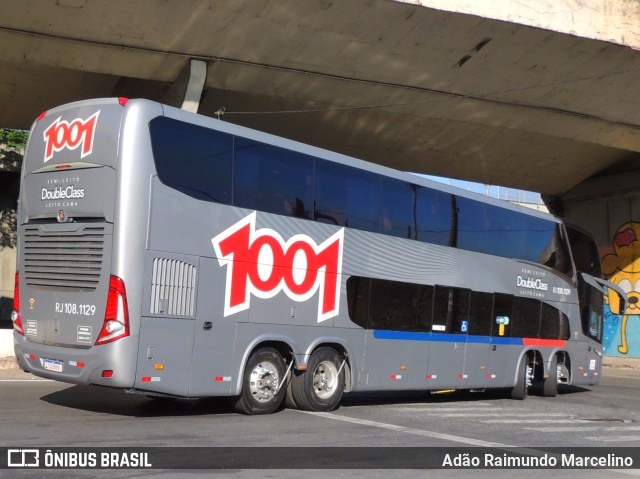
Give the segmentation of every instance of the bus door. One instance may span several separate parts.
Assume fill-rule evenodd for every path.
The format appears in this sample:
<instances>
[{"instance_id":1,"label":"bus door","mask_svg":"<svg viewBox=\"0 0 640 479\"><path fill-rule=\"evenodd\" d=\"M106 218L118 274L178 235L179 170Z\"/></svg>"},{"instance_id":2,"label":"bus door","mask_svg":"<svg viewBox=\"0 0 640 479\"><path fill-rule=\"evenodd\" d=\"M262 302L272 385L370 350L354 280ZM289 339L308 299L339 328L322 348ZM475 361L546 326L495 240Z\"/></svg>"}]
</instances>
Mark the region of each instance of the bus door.
<instances>
[{"instance_id":1,"label":"bus door","mask_svg":"<svg viewBox=\"0 0 640 479\"><path fill-rule=\"evenodd\" d=\"M434 293L433 311L431 325L431 342L428 355L426 381L427 389L458 388L464 388L468 375L465 371L465 362L469 324L470 290L436 285Z\"/></svg>"},{"instance_id":2,"label":"bus door","mask_svg":"<svg viewBox=\"0 0 640 479\"><path fill-rule=\"evenodd\" d=\"M198 264L198 258L155 251L148 251L146 261L143 312L141 319L139 345L135 389L180 396L189 396L190 371L192 366L194 327L196 315L196 287Z\"/></svg>"},{"instance_id":3,"label":"bus door","mask_svg":"<svg viewBox=\"0 0 640 479\"><path fill-rule=\"evenodd\" d=\"M504 347L498 338L493 338L492 333L498 335L500 330L497 322L504 322L503 316L504 312L498 309L498 316L502 317L496 321L494 314L495 295L491 293L472 291L470 300L469 323L464 373L467 375L465 382L469 387L480 388L502 385L499 381L504 381ZM503 337L506 330L504 325L502 329ZM498 308L501 306L498 299Z\"/></svg>"}]
</instances>

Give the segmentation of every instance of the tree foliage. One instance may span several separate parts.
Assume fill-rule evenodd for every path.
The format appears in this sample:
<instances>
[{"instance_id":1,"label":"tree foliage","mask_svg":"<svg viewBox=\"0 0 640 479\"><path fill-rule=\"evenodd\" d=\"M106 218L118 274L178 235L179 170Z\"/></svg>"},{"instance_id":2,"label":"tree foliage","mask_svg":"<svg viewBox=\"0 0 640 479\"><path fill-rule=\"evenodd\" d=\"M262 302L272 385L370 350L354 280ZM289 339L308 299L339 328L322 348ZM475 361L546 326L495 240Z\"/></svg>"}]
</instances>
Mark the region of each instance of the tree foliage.
<instances>
[{"instance_id":1,"label":"tree foliage","mask_svg":"<svg viewBox=\"0 0 640 479\"><path fill-rule=\"evenodd\" d=\"M24 150L28 137L28 132L23 130L19 130L0 128L0 144L4 144L8 147L19 151Z\"/></svg>"}]
</instances>

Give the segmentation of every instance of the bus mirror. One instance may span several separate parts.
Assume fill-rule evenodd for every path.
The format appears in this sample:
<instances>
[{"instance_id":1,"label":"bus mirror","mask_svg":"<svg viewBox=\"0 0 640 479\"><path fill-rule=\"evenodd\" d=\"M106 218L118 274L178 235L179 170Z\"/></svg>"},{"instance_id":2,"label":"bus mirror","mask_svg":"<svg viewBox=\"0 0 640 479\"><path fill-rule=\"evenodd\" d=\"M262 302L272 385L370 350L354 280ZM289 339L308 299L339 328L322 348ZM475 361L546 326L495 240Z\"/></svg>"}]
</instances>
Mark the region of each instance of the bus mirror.
<instances>
[{"instance_id":1,"label":"bus mirror","mask_svg":"<svg viewBox=\"0 0 640 479\"><path fill-rule=\"evenodd\" d=\"M627 304L627 297L625 292L617 284L600 278L596 278L585 273L581 273L584 280L590 285L596 289L600 290L606 296L609 307L612 313L618 315L624 314Z\"/></svg>"},{"instance_id":2,"label":"bus mirror","mask_svg":"<svg viewBox=\"0 0 640 479\"><path fill-rule=\"evenodd\" d=\"M609 300L609 306L612 313L618 315L622 315L625 313L627 305L627 298L625 293L617 288L610 288L608 296Z\"/></svg>"}]
</instances>

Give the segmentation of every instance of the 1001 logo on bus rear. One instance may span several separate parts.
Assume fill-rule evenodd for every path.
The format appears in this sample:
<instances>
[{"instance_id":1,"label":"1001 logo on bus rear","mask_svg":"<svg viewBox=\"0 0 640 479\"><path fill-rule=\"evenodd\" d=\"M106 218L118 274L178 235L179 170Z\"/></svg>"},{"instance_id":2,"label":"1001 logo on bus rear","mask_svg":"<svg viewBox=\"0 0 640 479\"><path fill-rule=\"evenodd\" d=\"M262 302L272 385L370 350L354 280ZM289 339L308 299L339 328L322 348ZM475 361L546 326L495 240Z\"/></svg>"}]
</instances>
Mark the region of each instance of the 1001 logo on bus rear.
<instances>
[{"instance_id":1,"label":"1001 logo on bus rear","mask_svg":"<svg viewBox=\"0 0 640 479\"><path fill-rule=\"evenodd\" d=\"M69 122L58 117L43 133L45 145L44 163L52 159L55 153L66 149L73 150L80 148L81 152L80 157L83 158L92 153L96 125L100 110L86 119L77 118Z\"/></svg>"},{"instance_id":2,"label":"1001 logo on bus rear","mask_svg":"<svg viewBox=\"0 0 640 479\"><path fill-rule=\"evenodd\" d=\"M284 292L292 300L300 302L309 300L319 290L318 322L326 321L339 313L339 298L344 236L344 229L340 230L319 245L309 236L302 234L295 235L286 241L275 230L268 228L256 229L256 213L254 212L213 238L212 242L220 265L227 267L224 316L249 309L251 296L267 299L273 297L280 292Z\"/></svg>"}]
</instances>

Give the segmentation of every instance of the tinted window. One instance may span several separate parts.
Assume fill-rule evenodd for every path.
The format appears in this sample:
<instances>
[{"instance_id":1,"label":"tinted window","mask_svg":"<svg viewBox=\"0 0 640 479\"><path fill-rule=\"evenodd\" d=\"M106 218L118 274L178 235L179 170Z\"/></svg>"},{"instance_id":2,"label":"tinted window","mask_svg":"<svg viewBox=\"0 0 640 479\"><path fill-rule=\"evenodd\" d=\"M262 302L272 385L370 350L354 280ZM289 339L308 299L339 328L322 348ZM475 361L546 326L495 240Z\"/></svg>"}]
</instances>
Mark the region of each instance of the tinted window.
<instances>
[{"instance_id":1,"label":"tinted window","mask_svg":"<svg viewBox=\"0 0 640 479\"><path fill-rule=\"evenodd\" d=\"M541 338L546 339L569 339L569 329L567 316L551 305L544 303L542 305L541 328Z\"/></svg>"},{"instance_id":2,"label":"tinted window","mask_svg":"<svg viewBox=\"0 0 640 479\"><path fill-rule=\"evenodd\" d=\"M485 236L483 247L488 253L510 258L517 258L526 259L526 249L528 233L527 226L527 216L511 210L502 208L492 205L486 205L486 221L488 230Z\"/></svg>"},{"instance_id":3,"label":"tinted window","mask_svg":"<svg viewBox=\"0 0 640 479\"><path fill-rule=\"evenodd\" d=\"M435 289L432 328L432 332L439 333L459 333L464 332L463 323L468 325L469 315L469 309L470 291L462 289L436 286Z\"/></svg>"},{"instance_id":4,"label":"tinted window","mask_svg":"<svg viewBox=\"0 0 640 479\"><path fill-rule=\"evenodd\" d=\"M491 336L493 304L493 294L480 292L472 292L470 300L469 323L469 334L476 335Z\"/></svg>"},{"instance_id":5,"label":"tinted window","mask_svg":"<svg viewBox=\"0 0 640 479\"><path fill-rule=\"evenodd\" d=\"M217 131L164 117L158 117L150 122L150 132L155 163L159 178L164 184L195 198L227 204L231 203L232 158L233 140L232 136Z\"/></svg>"},{"instance_id":6,"label":"tinted window","mask_svg":"<svg viewBox=\"0 0 640 479\"><path fill-rule=\"evenodd\" d=\"M570 276L572 275L572 267L566 243L562 237L560 225L556 223L532 217L528 218L529 226L528 231L527 254L526 259L550 267L563 274Z\"/></svg>"},{"instance_id":7,"label":"tinted window","mask_svg":"<svg viewBox=\"0 0 640 479\"><path fill-rule=\"evenodd\" d=\"M580 275L578 281L578 290L580 298L580 307L582 327L584 334L599 342L602 342L603 314L603 310L604 300L603 293L587 284Z\"/></svg>"},{"instance_id":8,"label":"tinted window","mask_svg":"<svg viewBox=\"0 0 640 479\"><path fill-rule=\"evenodd\" d=\"M372 173L330 162L318 160L316 164L315 189L315 220L319 222L376 232L380 232L380 200L379 196L380 184L380 177Z\"/></svg>"},{"instance_id":9,"label":"tinted window","mask_svg":"<svg viewBox=\"0 0 640 479\"><path fill-rule=\"evenodd\" d=\"M265 144L237 137L235 147L234 205L278 214L303 218L311 218L313 191L312 181L313 173L313 158L299 153Z\"/></svg>"},{"instance_id":10,"label":"tinted window","mask_svg":"<svg viewBox=\"0 0 640 479\"><path fill-rule=\"evenodd\" d=\"M462 197L457 197L458 211L458 247L465 249L509 258L528 259L526 249L528 238L527 216L514 211L487 204L482 203Z\"/></svg>"},{"instance_id":11,"label":"tinted window","mask_svg":"<svg viewBox=\"0 0 640 479\"><path fill-rule=\"evenodd\" d=\"M421 241L442 245L455 246L455 231L451 231L455 226L452 211L455 197L447 193L437 191L429 188L419 187L417 190L417 205L416 209L417 227L417 239Z\"/></svg>"},{"instance_id":12,"label":"tinted window","mask_svg":"<svg viewBox=\"0 0 640 479\"><path fill-rule=\"evenodd\" d=\"M595 277L601 277L601 273L599 257L597 248L592 238L584 233L571 227L566 228L575 266L577 271L587 273Z\"/></svg>"},{"instance_id":13,"label":"tinted window","mask_svg":"<svg viewBox=\"0 0 640 479\"><path fill-rule=\"evenodd\" d=\"M419 188L415 185L397 180L387 178L383 178L381 186L382 219L381 224L383 233L394 236L411 239L417 239L416 224L417 220L416 213L417 191Z\"/></svg>"},{"instance_id":14,"label":"tinted window","mask_svg":"<svg viewBox=\"0 0 640 479\"><path fill-rule=\"evenodd\" d=\"M393 330L406 331L417 331L417 307L419 286L412 284L399 282L371 279L371 288L369 317L368 328L373 329Z\"/></svg>"},{"instance_id":15,"label":"tinted window","mask_svg":"<svg viewBox=\"0 0 640 479\"><path fill-rule=\"evenodd\" d=\"M515 297L513 303L513 310L511 332L512 337L538 338L540 334L541 302L537 300L529 298Z\"/></svg>"},{"instance_id":16,"label":"tinted window","mask_svg":"<svg viewBox=\"0 0 640 479\"><path fill-rule=\"evenodd\" d=\"M383 178L381 194L382 210L382 232L389 235L443 245L449 245L451 241L452 208L451 203L452 195L394 179Z\"/></svg>"},{"instance_id":17,"label":"tinted window","mask_svg":"<svg viewBox=\"0 0 640 479\"><path fill-rule=\"evenodd\" d=\"M367 322L369 307L370 279L353 276L347 280L347 293L348 311L350 319L355 323L363 328L367 328Z\"/></svg>"},{"instance_id":18,"label":"tinted window","mask_svg":"<svg viewBox=\"0 0 640 479\"><path fill-rule=\"evenodd\" d=\"M420 285L418 301L418 331L427 332L431 330L432 317L434 297L434 286L426 285Z\"/></svg>"},{"instance_id":19,"label":"tinted window","mask_svg":"<svg viewBox=\"0 0 640 479\"><path fill-rule=\"evenodd\" d=\"M458 227L457 246L463 249L475 251L486 252L487 240L485 233L487 230L487 224L485 216L485 204L470 200L463 197L457 197L458 223Z\"/></svg>"}]
</instances>

